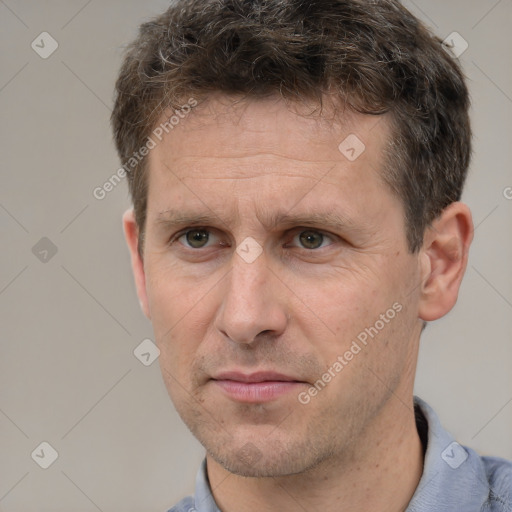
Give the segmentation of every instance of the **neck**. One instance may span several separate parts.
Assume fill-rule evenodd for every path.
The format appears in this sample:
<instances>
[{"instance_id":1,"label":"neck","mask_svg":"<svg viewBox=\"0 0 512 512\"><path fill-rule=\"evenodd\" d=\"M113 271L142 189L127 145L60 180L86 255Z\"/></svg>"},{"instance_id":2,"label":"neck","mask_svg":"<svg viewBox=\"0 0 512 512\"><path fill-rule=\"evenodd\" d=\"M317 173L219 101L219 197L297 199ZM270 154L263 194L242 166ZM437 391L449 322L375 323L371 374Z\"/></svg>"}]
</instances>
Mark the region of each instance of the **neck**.
<instances>
[{"instance_id":1,"label":"neck","mask_svg":"<svg viewBox=\"0 0 512 512\"><path fill-rule=\"evenodd\" d=\"M334 455L314 468L300 474L271 478L248 478L232 474L207 455L208 476L216 503L223 512L249 512L255 510L264 510L269 512L301 509L328 512L360 512L371 510L382 512L404 512L412 497L421 478L423 467L423 449L416 427L412 397L405 401L392 399L350 449Z\"/></svg>"}]
</instances>

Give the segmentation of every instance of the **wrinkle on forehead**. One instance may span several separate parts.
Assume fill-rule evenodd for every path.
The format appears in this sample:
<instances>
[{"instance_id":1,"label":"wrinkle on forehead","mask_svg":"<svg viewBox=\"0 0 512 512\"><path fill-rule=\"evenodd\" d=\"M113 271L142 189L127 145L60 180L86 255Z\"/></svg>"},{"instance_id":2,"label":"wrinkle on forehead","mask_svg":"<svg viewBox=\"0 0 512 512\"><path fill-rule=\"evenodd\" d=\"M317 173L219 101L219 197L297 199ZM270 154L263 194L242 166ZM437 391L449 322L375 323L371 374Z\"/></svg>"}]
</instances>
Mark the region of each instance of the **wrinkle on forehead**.
<instances>
[{"instance_id":1,"label":"wrinkle on forehead","mask_svg":"<svg viewBox=\"0 0 512 512\"><path fill-rule=\"evenodd\" d=\"M242 159L265 154L307 162L316 162L340 159L338 146L346 136L353 132L366 142L372 137L372 144L379 146L386 140L389 132L389 124L385 115L380 117L358 114L346 108L339 107L335 114L333 108L324 108L321 114L308 115L312 108L305 104L286 102L282 98L252 99L236 102L231 97L216 95L198 106L163 138L164 151L169 159L177 152L181 157L198 156L211 158ZM381 133L372 133L377 124ZM219 145L219 137L223 137ZM269 133L274 134L271 139Z\"/></svg>"},{"instance_id":2,"label":"wrinkle on forehead","mask_svg":"<svg viewBox=\"0 0 512 512\"><path fill-rule=\"evenodd\" d=\"M179 180L243 180L262 179L270 177L289 178L318 181L329 174L340 163L332 160L315 161L311 160L299 160L267 153L258 152L241 158L233 157L179 157L168 163L160 159L160 165L154 167L175 176Z\"/></svg>"}]
</instances>

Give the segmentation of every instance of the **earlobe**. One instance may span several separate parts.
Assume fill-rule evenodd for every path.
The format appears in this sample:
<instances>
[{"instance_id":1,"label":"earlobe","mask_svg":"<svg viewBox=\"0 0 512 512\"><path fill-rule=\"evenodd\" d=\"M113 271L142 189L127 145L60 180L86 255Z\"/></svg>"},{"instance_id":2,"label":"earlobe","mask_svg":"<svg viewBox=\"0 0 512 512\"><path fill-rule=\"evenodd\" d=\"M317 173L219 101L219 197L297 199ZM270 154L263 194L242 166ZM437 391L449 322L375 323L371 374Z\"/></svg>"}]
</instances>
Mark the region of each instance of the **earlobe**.
<instances>
[{"instance_id":1,"label":"earlobe","mask_svg":"<svg viewBox=\"0 0 512 512\"><path fill-rule=\"evenodd\" d=\"M138 246L138 227L136 223L133 209L128 209L123 216L123 227L126 241L130 252L132 269L135 281L137 293L142 311L148 319L151 319L148 303L144 265L143 261L139 253Z\"/></svg>"},{"instance_id":2,"label":"earlobe","mask_svg":"<svg viewBox=\"0 0 512 512\"><path fill-rule=\"evenodd\" d=\"M420 257L421 263L422 280L420 296L419 317L426 321L433 321L445 315L452 309L456 302L461 282L467 266L469 248L473 238L473 225L471 213L466 204L455 202L448 206L426 231Z\"/></svg>"}]
</instances>

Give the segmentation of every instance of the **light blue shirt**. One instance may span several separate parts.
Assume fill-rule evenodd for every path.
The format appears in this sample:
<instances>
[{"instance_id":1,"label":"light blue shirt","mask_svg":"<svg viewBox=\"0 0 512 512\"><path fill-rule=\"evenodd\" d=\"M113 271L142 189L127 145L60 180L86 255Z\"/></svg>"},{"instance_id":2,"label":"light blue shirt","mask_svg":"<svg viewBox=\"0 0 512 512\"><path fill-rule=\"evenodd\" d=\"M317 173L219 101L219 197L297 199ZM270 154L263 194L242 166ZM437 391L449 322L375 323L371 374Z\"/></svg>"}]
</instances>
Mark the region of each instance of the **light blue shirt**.
<instances>
[{"instance_id":1,"label":"light blue shirt","mask_svg":"<svg viewBox=\"0 0 512 512\"><path fill-rule=\"evenodd\" d=\"M417 397L414 397L415 406L422 412L428 426L428 434L423 473L420 481L406 512L512 512L512 462L496 457L481 457L473 449L459 445L441 425L436 414L429 405ZM206 471L206 459L204 459L196 477L195 495L185 498L168 512L220 512L212 495Z\"/></svg>"}]
</instances>

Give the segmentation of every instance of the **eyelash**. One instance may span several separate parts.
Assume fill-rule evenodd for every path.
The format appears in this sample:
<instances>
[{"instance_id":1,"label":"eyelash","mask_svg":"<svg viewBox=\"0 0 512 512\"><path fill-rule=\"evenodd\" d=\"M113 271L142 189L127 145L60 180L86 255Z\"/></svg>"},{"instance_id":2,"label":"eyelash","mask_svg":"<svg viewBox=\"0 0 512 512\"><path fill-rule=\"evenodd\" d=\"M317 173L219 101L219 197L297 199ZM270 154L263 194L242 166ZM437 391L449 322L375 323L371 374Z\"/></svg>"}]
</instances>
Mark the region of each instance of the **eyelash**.
<instances>
[{"instance_id":1,"label":"eyelash","mask_svg":"<svg viewBox=\"0 0 512 512\"><path fill-rule=\"evenodd\" d=\"M325 246L320 246L319 248L311 249L301 247L302 250L309 252L317 252L326 247L334 243L334 236L322 231L312 228L303 227L292 230L295 234L292 239L301 234L309 231L317 234L321 234L323 237L328 239L332 241L332 243ZM172 236L170 242L169 240L169 245L171 245L176 241L177 241L188 233L193 231L206 232L210 234L214 231L208 228L198 227L190 227L183 230ZM198 248L194 248L184 244L182 244L186 249L197 252L203 249L207 249L209 246Z\"/></svg>"}]
</instances>

